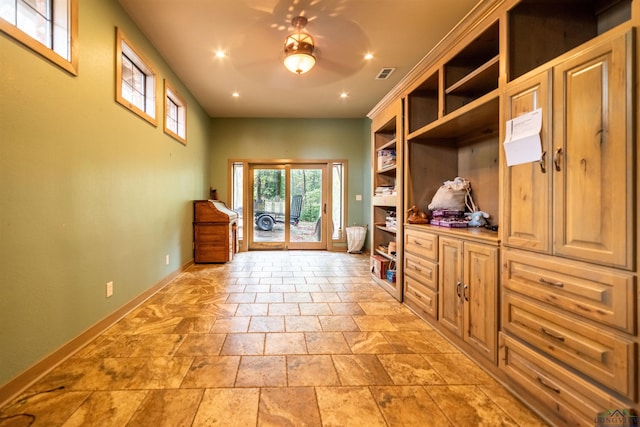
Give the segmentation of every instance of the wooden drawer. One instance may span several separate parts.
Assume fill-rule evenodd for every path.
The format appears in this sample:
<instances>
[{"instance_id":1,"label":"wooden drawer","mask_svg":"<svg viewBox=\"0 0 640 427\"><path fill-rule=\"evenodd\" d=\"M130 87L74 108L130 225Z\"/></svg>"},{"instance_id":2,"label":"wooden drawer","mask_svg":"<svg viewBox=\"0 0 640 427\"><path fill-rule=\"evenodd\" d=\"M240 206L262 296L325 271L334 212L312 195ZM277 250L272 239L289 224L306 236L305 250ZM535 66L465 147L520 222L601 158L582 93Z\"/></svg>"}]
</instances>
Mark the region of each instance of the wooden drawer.
<instances>
[{"instance_id":1,"label":"wooden drawer","mask_svg":"<svg viewBox=\"0 0 640 427\"><path fill-rule=\"evenodd\" d=\"M565 425L593 427L596 414L613 409L630 409L630 405L614 398L590 382L585 380L554 363L544 356L530 349L513 338L501 333L500 338L500 355L499 359L500 367L509 378L518 385L517 391L526 394L528 398L539 402L545 409L542 414L547 413L562 420ZM531 402L533 406L538 406L535 402Z\"/></svg>"},{"instance_id":2,"label":"wooden drawer","mask_svg":"<svg viewBox=\"0 0 640 427\"><path fill-rule=\"evenodd\" d=\"M196 243L218 243L222 246L226 246L227 242L225 242L229 239L228 230L228 225L224 224L195 224L194 228L195 238Z\"/></svg>"},{"instance_id":3,"label":"wooden drawer","mask_svg":"<svg viewBox=\"0 0 640 427\"><path fill-rule=\"evenodd\" d=\"M404 299L406 304L418 312L420 316L427 315L437 320L438 302L438 294L424 286L419 282L410 277L405 276L405 282Z\"/></svg>"},{"instance_id":4,"label":"wooden drawer","mask_svg":"<svg viewBox=\"0 0 640 427\"><path fill-rule=\"evenodd\" d=\"M635 335L634 313L635 309L635 291L636 285L634 276L623 272L593 265L515 250L504 250L502 261L502 285L506 288L578 315L618 328Z\"/></svg>"},{"instance_id":5,"label":"wooden drawer","mask_svg":"<svg viewBox=\"0 0 640 427\"><path fill-rule=\"evenodd\" d=\"M633 341L610 329L594 326L546 305L510 292L502 292L502 330L517 337L540 351L549 355L606 386L630 398L635 398L635 385L634 380L637 368L635 364L635 345Z\"/></svg>"},{"instance_id":6,"label":"wooden drawer","mask_svg":"<svg viewBox=\"0 0 640 427\"><path fill-rule=\"evenodd\" d=\"M438 246L437 235L425 232L418 229L405 227L404 244L405 252L415 255L421 258L436 261L437 257Z\"/></svg>"},{"instance_id":7,"label":"wooden drawer","mask_svg":"<svg viewBox=\"0 0 640 427\"><path fill-rule=\"evenodd\" d=\"M438 276L437 269L437 264L410 254L405 254L404 274L413 278L432 290L437 292L437 280Z\"/></svg>"}]
</instances>

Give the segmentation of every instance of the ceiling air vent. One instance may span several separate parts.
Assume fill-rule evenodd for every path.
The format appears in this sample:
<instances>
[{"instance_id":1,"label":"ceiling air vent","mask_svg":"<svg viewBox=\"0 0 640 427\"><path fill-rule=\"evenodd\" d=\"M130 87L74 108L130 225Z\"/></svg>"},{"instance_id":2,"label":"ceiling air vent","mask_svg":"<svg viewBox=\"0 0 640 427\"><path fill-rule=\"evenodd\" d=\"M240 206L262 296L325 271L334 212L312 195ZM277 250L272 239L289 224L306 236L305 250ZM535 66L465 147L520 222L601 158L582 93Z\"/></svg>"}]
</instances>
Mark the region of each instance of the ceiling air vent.
<instances>
[{"instance_id":1,"label":"ceiling air vent","mask_svg":"<svg viewBox=\"0 0 640 427\"><path fill-rule=\"evenodd\" d=\"M384 68L382 69L381 69L377 76L374 78L377 80L384 80L388 78L393 72L397 68Z\"/></svg>"}]
</instances>

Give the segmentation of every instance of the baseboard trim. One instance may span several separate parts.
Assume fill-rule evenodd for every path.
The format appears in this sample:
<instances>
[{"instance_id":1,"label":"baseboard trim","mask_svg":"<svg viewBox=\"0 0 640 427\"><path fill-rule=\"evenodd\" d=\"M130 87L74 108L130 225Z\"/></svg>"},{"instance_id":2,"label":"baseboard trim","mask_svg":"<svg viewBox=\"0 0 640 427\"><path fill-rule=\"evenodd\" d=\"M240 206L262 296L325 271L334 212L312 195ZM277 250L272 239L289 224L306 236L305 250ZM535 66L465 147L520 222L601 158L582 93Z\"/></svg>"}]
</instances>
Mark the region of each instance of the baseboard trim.
<instances>
[{"instance_id":1,"label":"baseboard trim","mask_svg":"<svg viewBox=\"0 0 640 427\"><path fill-rule=\"evenodd\" d=\"M113 325L167 285L180 274L194 264L193 259L188 262L130 301L62 346L8 382L0 387L0 408L6 404L61 363L70 357Z\"/></svg>"}]
</instances>

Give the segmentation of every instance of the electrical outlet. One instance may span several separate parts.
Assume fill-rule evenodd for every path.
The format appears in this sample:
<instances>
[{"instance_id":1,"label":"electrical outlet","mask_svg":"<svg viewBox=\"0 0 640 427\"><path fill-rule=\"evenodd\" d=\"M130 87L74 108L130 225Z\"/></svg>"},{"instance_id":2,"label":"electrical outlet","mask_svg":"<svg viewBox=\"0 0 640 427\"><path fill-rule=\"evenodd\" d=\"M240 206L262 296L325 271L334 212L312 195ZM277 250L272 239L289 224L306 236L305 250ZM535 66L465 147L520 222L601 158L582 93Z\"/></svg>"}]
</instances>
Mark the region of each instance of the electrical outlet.
<instances>
[{"instance_id":1,"label":"electrical outlet","mask_svg":"<svg viewBox=\"0 0 640 427\"><path fill-rule=\"evenodd\" d=\"M107 298L112 296L113 294L113 282L111 281L107 283L105 288L106 292L106 296Z\"/></svg>"},{"instance_id":2,"label":"electrical outlet","mask_svg":"<svg viewBox=\"0 0 640 427\"><path fill-rule=\"evenodd\" d=\"M170 256L167 254L165 257L165 264L168 265L169 265L170 261Z\"/></svg>"}]
</instances>

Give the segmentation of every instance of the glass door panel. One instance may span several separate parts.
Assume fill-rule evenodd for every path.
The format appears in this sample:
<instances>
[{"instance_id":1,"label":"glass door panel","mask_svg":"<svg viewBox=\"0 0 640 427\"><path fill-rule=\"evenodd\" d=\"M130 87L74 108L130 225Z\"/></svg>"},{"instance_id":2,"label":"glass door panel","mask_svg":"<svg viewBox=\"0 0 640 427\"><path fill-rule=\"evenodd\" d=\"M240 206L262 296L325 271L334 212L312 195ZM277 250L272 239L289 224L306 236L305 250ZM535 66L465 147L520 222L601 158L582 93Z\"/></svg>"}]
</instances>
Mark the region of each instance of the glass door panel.
<instances>
[{"instance_id":1,"label":"glass door panel","mask_svg":"<svg viewBox=\"0 0 640 427\"><path fill-rule=\"evenodd\" d=\"M285 249L286 235L288 231L287 222L288 213L284 206L287 199L287 177L285 168L281 166L262 166L252 167L253 205L253 230L251 242L254 249Z\"/></svg>"},{"instance_id":2,"label":"glass door panel","mask_svg":"<svg viewBox=\"0 0 640 427\"><path fill-rule=\"evenodd\" d=\"M289 199L291 217L290 238L289 247L293 249L326 249L326 238L324 230L326 221L325 178L326 165L291 165L290 170L290 179L291 195Z\"/></svg>"}]
</instances>

